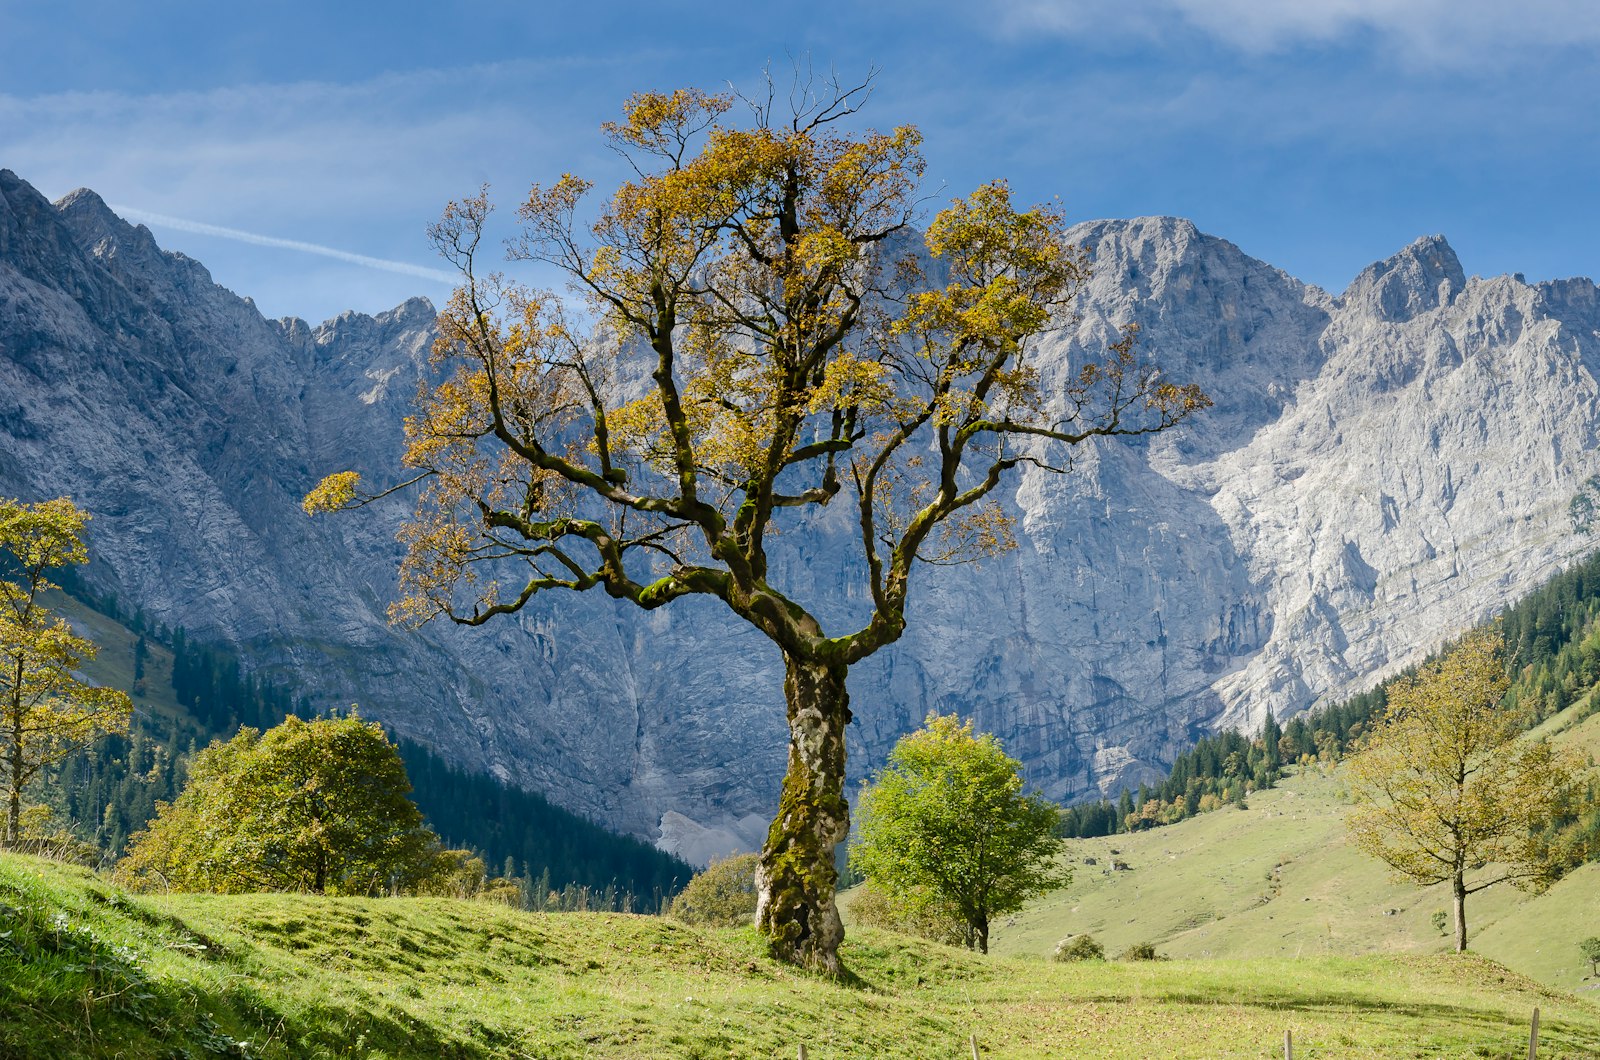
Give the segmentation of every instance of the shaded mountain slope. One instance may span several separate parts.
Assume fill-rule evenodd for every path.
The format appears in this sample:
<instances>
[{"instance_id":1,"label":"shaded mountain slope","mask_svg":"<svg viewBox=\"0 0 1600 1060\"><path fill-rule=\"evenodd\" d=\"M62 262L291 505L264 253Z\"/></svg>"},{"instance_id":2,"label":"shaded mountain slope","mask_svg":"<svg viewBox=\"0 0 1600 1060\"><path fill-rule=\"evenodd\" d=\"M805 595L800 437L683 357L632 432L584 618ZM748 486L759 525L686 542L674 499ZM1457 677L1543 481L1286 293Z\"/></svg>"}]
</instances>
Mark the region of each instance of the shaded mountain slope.
<instances>
[{"instance_id":1,"label":"shaded mountain slope","mask_svg":"<svg viewBox=\"0 0 1600 1060\"><path fill-rule=\"evenodd\" d=\"M1177 219L1147 218L1079 225L1074 236L1093 249L1098 271L1047 350L1046 384L1057 384L1131 321L1177 379L1199 381L1218 404L1190 429L1143 444L1084 447L1068 475L1022 474L1006 499L1019 519L1019 549L979 567L920 571L905 639L852 672L857 776L878 763L894 739L933 708L971 713L1025 763L1030 779L1056 798L1075 798L1154 778L1200 732L1343 698L1417 658L1594 545L1593 525L1577 515L1600 470L1600 295L1592 283L1467 279L1443 239L1424 239L1365 272L1338 298L1306 285ZM307 521L296 501L322 474L350 465L383 482L398 475L399 424L424 365L433 309L420 299L373 318L350 313L320 325L266 320L185 256L165 252L86 191L51 205L12 173L0 173L0 493L33 498L69 493L94 513L91 582L200 639L224 640L328 703L359 700L364 709L458 761L548 793L563 804L696 858L760 840L786 748L777 653L706 600L642 615L590 596L558 598L480 630L397 631L387 625L403 499L353 518ZM849 545L849 513L835 509L782 540L773 577L835 623L862 613L862 589L822 560Z\"/></svg>"}]
</instances>

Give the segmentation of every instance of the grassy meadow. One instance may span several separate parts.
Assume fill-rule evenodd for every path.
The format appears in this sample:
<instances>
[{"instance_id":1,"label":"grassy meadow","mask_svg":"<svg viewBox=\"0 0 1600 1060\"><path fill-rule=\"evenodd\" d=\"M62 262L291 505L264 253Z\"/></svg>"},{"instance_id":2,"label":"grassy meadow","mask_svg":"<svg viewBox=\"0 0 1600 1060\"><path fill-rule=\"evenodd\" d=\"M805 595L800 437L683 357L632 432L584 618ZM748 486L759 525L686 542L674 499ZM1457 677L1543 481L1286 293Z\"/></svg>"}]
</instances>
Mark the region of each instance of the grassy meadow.
<instances>
[{"instance_id":1,"label":"grassy meadow","mask_svg":"<svg viewBox=\"0 0 1600 1060\"><path fill-rule=\"evenodd\" d=\"M486 904L437 899L335 899L288 895L132 897L84 870L20 856L0 856L0 1056L76 1057L793 1057L804 1043L811 1058L968 1057L973 1034L983 1057L1265 1057L1278 1055L1286 1028L1303 1057L1496 1057L1524 1054L1530 1010L1542 1009L1542 1056L1589 1056L1600 1050L1600 1006L1540 984L1483 958L1412 954L1192 959L1057 965L1034 958L985 957L893 935L857 930L846 943L847 982L824 981L770 961L752 930L702 931L657 918L611 914L531 914Z\"/></svg>"},{"instance_id":2,"label":"grassy meadow","mask_svg":"<svg viewBox=\"0 0 1600 1060\"><path fill-rule=\"evenodd\" d=\"M615 914L539 914L446 899L340 899L303 896L129 896L82 868L0 854L0 1057L503 1058L761 1057L872 1058L970 1058L972 1036L982 1057L1276 1057L1289 1030L1298 1057L1525 1057L1530 1011L1541 1009L1541 1057L1600 1057L1600 990L1575 942L1600 932L1600 865L1586 865L1540 897L1500 886L1468 900L1472 955L1457 957L1430 917L1449 908L1446 893L1389 880L1385 868L1346 846L1343 819L1348 809L1338 771L1310 769L1250 798L1248 810L1227 808L1149 832L1067 843L1076 876L1070 886L993 926L991 957L853 926L842 955L850 973L844 983L820 979L770 961L754 931L697 930L665 919ZM133 635L91 610L63 607L103 648L91 676L124 689L132 684ZM1062 936L1088 932L1112 955L1135 943L1153 943L1169 961L1054 964L1047 959ZM1573 707L1540 730L1600 758L1600 719ZM182 716L169 694L170 654L152 644L143 710Z\"/></svg>"},{"instance_id":3,"label":"grassy meadow","mask_svg":"<svg viewBox=\"0 0 1600 1060\"><path fill-rule=\"evenodd\" d=\"M1154 942L1160 952L1178 958L1293 958L1367 954L1424 955L1450 951L1452 941L1432 925L1432 914L1451 908L1446 884L1424 889L1391 879L1385 866L1353 849L1346 841L1343 818L1350 808L1337 769L1324 773L1314 768L1249 797L1247 809L1224 808L1166 828L1068 843L1075 878L1071 884L996 926L990 948L1004 955L1048 955L1063 936L1089 932L1113 954L1134 943ZM1575 870L1541 896L1500 885L1468 898L1469 948L1554 988L1583 992L1600 985L1575 945L1579 939L1600 935L1600 863ZM1600 714L1577 721L1583 710L1576 705L1541 728L1586 754L1600 753Z\"/></svg>"}]
</instances>

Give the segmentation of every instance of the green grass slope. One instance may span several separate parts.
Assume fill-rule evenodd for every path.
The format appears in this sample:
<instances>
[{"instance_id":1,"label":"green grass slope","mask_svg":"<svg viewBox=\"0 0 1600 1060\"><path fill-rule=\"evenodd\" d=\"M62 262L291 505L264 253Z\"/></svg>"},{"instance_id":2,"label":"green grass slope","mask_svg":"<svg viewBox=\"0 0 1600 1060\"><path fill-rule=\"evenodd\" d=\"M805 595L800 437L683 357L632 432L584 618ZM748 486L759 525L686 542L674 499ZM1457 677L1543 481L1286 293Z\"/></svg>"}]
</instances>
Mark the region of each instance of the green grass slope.
<instances>
[{"instance_id":1,"label":"green grass slope","mask_svg":"<svg viewBox=\"0 0 1600 1060\"><path fill-rule=\"evenodd\" d=\"M1041 900L995 928L990 945L998 954L1047 956L1062 936L1091 933L1113 954L1133 943L1152 942L1169 956L1241 958L1445 953L1452 945L1431 923L1431 914L1451 908L1447 887L1421 888L1391 879L1384 865L1356 851L1346 841L1344 819L1348 809L1337 770L1327 776L1314 769L1250 797L1248 810L1223 809L1153 831L1069 842L1075 875L1072 885ZM1468 898L1469 947L1547 985L1576 992L1598 985L1575 943L1600 931L1600 863L1574 871L1543 895L1533 896L1503 884ZM1600 750L1600 714L1574 724L1582 709L1574 707L1539 730L1590 755ZM1112 869L1114 859L1128 864L1127 870Z\"/></svg>"},{"instance_id":2,"label":"green grass slope","mask_svg":"<svg viewBox=\"0 0 1600 1060\"><path fill-rule=\"evenodd\" d=\"M977 1035L982 1057L1268 1057L1277 1053L1287 1028L1303 1057L1445 1057L1522 1055L1531 1008L1542 1009L1542 1057L1591 1055L1600 1048L1600 1009L1478 958L1391 956L1062 965L989 957L868 931L853 932L843 954L853 980L827 982L772 963L751 931L697 931L666 920L614 914L527 914L489 905L437 900L316 899L290 895L129 897L85 871L20 856L0 856L0 1056L55 1057L793 1057L802 1043L813 1058L968 1057L968 1035Z\"/></svg>"},{"instance_id":3,"label":"green grass slope","mask_svg":"<svg viewBox=\"0 0 1600 1060\"><path fill-rule=\"evenodd\" d=\"M135 684L135 652L138 636L122 623L61 592L52 592L47 599L49 609L72 624L77 633L93 642L98 650L95 658L86 662L80 670L90 683L131 693ZM145 692L134 699L137 710L171 719L188 717L172 695L171 682L173 659L171 651L154 641L147 641L147 657L145 667Z\"/></svg>"}]
</instances>

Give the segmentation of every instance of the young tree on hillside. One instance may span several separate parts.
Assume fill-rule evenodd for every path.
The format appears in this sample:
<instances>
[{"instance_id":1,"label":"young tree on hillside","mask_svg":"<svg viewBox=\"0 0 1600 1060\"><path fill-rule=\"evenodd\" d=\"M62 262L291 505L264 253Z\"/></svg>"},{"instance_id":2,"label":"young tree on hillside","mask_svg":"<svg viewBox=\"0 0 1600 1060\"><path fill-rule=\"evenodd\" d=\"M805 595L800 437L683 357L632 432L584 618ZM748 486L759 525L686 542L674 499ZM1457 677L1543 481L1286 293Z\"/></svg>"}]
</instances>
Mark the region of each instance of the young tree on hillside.
<instances>
[{"instance_id":1,"label":"young tree on hillside","mask_svg":"<svg viewBox=\"0 0 1600 1060\"><path fill-rule=\"evenodd\" d=\"M1423 885L1448 882L1452 887L1456 951L1467 946L1466 897L1502 881L1536 889L1549 885L1560 863L1541 836L1544 823L1561 815L1576 793L1576 763L1543 741L1519 740L1522 718L1502 706L1510 682L1501 656L1503 642L1497 629L1473 632L1442 659L1389 686L1387 708L1347 767L1358 806L1347 822L1354 845L1387 863L1398 875Z\"/></svg>"},{"instance_id":2,"label":"young tree on hillside","mask_svg":"<svg viewBox=\"0 0 1600 1060\"><path fill-rule=\"evenodd\" d=\"M46 577L51 569L88 562L82 535L88 516L65 497L30 505L0 498L0 607L0 758L7 800L3 845L14 846L21 840L22 793L42 769L102 733L126 733L131 715L132 702L124 692L90 686L79 675L83 663L96 657L96 645L74 633L66 620L57 617L45 606L44 593L57 587Z\"/></svg>"},{"instance_id":3,"label":"young tree on hillside","mask_svg":"<svg viewBox=\"0 0 1600 1060\"><path fill-rule=\"evenodd\" d=\"M454 869L408 796L411 790L399 754L379 725L353 717L308 722L292 716L266 733L244 727L231 741L213 743L193 758L186 787L173 803L158 803L158 814L146 830L131 836L128 854L116 869L119 880L132 887L227 893L282 890L342 894L381 894L393 888L414 888L436 874Z\"/></svg>"},{"instance_id":4,"label":"young tree on hillside","mask_svg":"<svg viewBox=\"0 0 1600 1060\"><path fill-rule=\"evenodd\" d=\"M1058 810L1050 800L1024 794L1019 763L1007 756L993 734L975 735L970 722L962 724L956 716L929 715L923 728L900 739L886 765L860 799L858 835L850 850L850 864L894 902L910 909L929 904L952 911L966 924L966 945L986 954L991 918L1017 910L1030 897L1066 884L1071 876L1056 863L1061 843L1053 836Z\"/></svg>"},{"instance_id":5,"label":"young tree on hillside","mask_svg":"<svg viewBox=\"0 0 1600 1060\"><path fill-rule=\"evenodd\" d=\"M691 90L635 95L604 136L637 173L591 211L588 182L570 175L528 194L512 257L553 266L586 298L596 324L584 332L557 297L508 284L479 259L490 206L484 194L450 205L430 234L466 281L440 315L434 362L442 377L407 423L407 462L426 486L408 528L398 620L422 622L441 615L470 626L516 611L541 592L597 590L647 610L693 594L717 598L782 651L790 742L787 774L758 872L759 923L778 957L835 972L842 930L834 901L834 849L850 828L844 789L848 668L901 637L915 564L973 559L1012 547L1011 527L993 492L1019 465L1059 471L1073 447L1094 438L1164 431L1209 403L1195 387L1173 384L1136 353L1133 332L1046 389L1036 347L1088 275L1085 254L1065 241L1063 218L1051 207L1017 209L1004 182L988 184L939 212L916 238L923 160L917 130L849 131L868 86L798 85L784 113L771 94L755 101ZM792 585L769 576L772 536L805 531L808 516L836 501L850 505L858 554L840 561L863 574L872 613L858 629L828 631ZM340 471L306 497L309 512L362 504L356 474Z\"/></svg>"},{"instance_id":6,"label":"young tree on hillside","mask_svg":"<svg viewBox=\"0 0 1600 1060\"><path fill-rule=\"evenodd\" d=\"M1579 943L1580 951L1585 959L1591 963L1591 975L1600 976L1600 937L1587 937Z\"/></svg>"}]
</instances>

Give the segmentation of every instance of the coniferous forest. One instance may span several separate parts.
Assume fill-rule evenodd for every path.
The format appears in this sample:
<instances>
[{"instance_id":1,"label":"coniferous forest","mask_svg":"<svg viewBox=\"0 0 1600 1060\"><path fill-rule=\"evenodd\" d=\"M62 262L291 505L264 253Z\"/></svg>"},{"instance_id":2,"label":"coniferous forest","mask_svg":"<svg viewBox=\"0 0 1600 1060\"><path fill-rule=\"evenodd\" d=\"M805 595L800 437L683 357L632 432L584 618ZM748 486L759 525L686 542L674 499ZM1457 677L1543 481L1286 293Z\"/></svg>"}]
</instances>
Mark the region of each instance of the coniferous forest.
<instances>
[{"instance_id":1,"label":"coniferous forest","mask_svg":"<svg viewBox=\"0 0 1600 1060\"><path fill-rule=\"evenodd\" d=\"M1064 809L1057 834L1077 838L1109 835L1169 824L1225 805L1245 806L1248 793L1274 787L1286 765L1330 764L1343 756L1387 705L1389 684L1415 674L1414 666L1369 690L1343 701L1293 717L1283 726L1270 716L1253 739L1233 730L1199 738L1191 751L1177 757L1165 782L1122 792L1119 801L1099 800ZM1505 710L1519 712L1521 723L1530 728L1564 709L1600 683L1600 552L1560 573L1497 617L1506 645L1512 684L1505 700ZM1552 822L1549 838L1563 846L1566 863L1575 864L1600 857L1600 813Z\"/></svg>"},{"instance_id":2,"label":"coniferous forest","mask_svg":"<svg viewBox=\"0 0 1600 1060\"><path fill-rule=\"evenodd\" d=\"M130 836L154 817L157 801L171 802L184 785L188 757L214 739L230 739L243 725L266 730L291 715L308 719L327 712L305 698L249 672L233 651L192 642L184 630L149 629L142 614L120 615L114 598L97 597L75 580L67 580L71 594L97 611L119 619L135 634L134 676L136 703L149 691L148 682L166 678L145 666L152 642L171 651L171 692L183 711L177 717L149 709L137 710L129 735L105 736L67 758L50 776L44 798L64 815L77 838L90 844L104 861L120 857ZM615 834L546 800L543 796L455 766L424 745L402 738L394 740L413 786L413 799L446 846L471 850L492 872L520 883L524 905L653 910L685 884L694 871L690 865L642 841Z\"/></svg>"}]
</instances>

